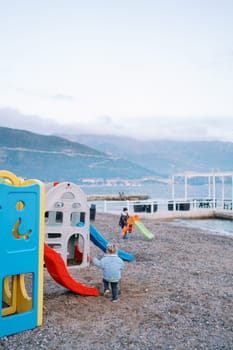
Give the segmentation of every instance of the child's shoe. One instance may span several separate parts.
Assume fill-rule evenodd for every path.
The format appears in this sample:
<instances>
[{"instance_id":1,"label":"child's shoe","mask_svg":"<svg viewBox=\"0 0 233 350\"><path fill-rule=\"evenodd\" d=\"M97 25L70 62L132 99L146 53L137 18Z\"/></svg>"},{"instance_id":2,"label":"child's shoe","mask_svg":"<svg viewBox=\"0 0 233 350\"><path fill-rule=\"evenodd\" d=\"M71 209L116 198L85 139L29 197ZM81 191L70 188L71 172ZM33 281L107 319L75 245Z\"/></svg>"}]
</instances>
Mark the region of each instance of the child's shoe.
<instances>
[{"instance_id":1,"label":"child's shoe","mask_svg":"<svg viewBox=\"0 0 233 350\"><path fill-rule=\"evenodd\" d=\"M104 295L105 297L109 297L110 293L110 290L108 289L104 291Z\"/></svg>"}]
</instances>

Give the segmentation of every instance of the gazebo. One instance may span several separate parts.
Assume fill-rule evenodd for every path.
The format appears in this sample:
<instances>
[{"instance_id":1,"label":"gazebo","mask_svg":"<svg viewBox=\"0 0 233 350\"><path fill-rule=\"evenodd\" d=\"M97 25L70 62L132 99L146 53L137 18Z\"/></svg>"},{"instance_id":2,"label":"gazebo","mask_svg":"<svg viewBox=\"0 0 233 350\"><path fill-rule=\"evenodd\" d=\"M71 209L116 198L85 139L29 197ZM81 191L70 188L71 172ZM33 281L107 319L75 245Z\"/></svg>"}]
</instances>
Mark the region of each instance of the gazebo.
<instances>
[{"instance_id":1,"label":"gazebo","mask_svg":"<svg viewBox=\"0 0 233 350\"><path fill-rule=\"evenodd\" d=\"M184 184L184 200L187 201L188 199L188 179L194 178L197 177L207 178L208 182L208 200L211 200L215 208L216 206L216 178L221 178L221 196L222 208L225 209L232 209L233 197L233 172L203 172L203 173L187 171L188 172L178 173L176 174L171 177L172 194L172 198L174 202L175 200L175 187L177 178L183 178ZM231 199L230 208L228 208L228 204L225 203L225 179L226 177L231 178Z\"/></svg>"}]
</instances>

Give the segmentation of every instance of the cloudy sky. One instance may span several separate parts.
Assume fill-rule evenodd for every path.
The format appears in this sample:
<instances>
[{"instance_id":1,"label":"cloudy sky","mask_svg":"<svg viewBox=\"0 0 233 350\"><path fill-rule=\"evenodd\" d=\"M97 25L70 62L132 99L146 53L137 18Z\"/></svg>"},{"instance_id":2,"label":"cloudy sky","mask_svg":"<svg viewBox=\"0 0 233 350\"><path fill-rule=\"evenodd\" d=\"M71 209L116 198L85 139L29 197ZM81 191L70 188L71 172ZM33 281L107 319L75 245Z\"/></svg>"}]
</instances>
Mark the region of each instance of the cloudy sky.
<instances>
[{"instance_id":1,"label":"cloudy sky","mask_svg":"<svg viewBox=\"0 0 233 350\"><path fill-rule=\"evenodd\" d=\"M6 126L34 131L40 133L97 133L121 135L145 139L167 138L172 139L233 140L233 0L227 0L39 0L0 0L0 126Z\"/></svg>"}]
</instances>

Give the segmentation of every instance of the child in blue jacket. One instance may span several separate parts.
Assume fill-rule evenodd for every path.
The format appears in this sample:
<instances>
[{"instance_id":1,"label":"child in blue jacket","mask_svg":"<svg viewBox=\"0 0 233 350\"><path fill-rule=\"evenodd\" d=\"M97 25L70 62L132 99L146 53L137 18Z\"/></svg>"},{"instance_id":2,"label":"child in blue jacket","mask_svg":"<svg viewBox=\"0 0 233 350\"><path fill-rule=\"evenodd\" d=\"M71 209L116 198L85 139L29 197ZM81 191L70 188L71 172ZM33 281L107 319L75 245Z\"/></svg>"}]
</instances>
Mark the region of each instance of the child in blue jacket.
<instances>
[{"instance_id":1,"label":"child in blue jacket","mask_svg":"<svg viewBox=\"0 0 233 350\"><path fill-rule=\"evenodd\" d=\"M117 250L115 245L109 243L107 246L107 251L103 258L99 261L96 257L92 261L95 266L101 269L102 269L103 282L104 288L104 296L108 296L110 292L109 286L111 285L112 297L111 301L113 302L117 302L118 300L118 285L121 278L121 270L123 270L125 265L124 264L123 260L117 255Z\"/></svg>"}]
</instances>

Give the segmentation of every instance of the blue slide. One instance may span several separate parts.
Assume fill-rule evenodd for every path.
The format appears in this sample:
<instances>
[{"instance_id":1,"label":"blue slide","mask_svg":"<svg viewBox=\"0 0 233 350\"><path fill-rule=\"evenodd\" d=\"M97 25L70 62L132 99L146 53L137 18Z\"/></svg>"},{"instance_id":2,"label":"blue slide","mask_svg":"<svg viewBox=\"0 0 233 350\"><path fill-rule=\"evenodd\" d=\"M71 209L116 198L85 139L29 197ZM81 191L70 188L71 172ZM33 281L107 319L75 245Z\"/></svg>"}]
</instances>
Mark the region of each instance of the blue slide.
<instances>
[{"instance_id":1,"label":"blue slide","mask_svg":"<svg viewBox=\"0 0 233 350\"><path fill-rule=\"evenodd\" d=\"M90 240L97 246L106 253L106 249L108 242L96 229L91 223L90 225ZM132 255L129 253L125 252L121 250L118 250L118 256L122 259L126 261L131 261L134 259Z\"/></svg>"}]
</instances>

